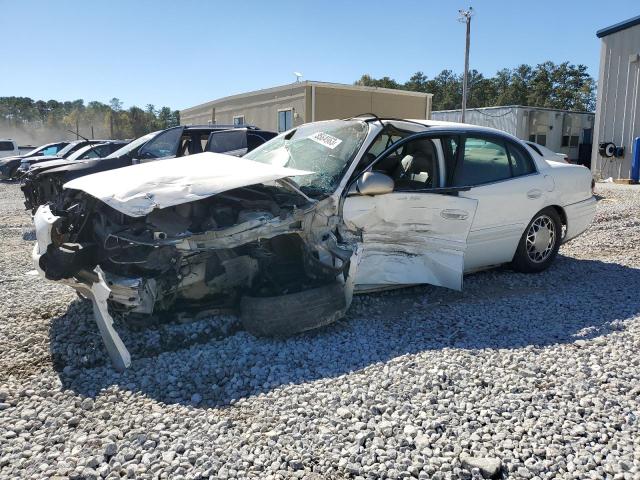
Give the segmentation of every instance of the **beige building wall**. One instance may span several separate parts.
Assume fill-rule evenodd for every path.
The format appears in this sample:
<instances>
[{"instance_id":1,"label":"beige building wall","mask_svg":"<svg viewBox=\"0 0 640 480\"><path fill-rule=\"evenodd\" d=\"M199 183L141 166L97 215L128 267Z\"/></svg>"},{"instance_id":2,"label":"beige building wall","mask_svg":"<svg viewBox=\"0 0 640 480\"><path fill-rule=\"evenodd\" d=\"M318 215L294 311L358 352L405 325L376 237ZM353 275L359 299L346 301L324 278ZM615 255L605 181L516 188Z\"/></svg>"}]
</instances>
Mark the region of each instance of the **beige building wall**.
<instances>
[{"instance_id":1,"label":"beige building wall","mask_svg":"<svg viewBox=\"0 0 640 480\"><path fill-rule=\"evenodd\" d=\"M293 126L312 121L346 118L364 113L374 113L378 116L420 119L430 118L432 94L317 82L301 82L279 87L226 97L181 111L181 124L206 124L213 122L220 124L234 124L234 117L243 116L245 123L269 130L278 131L278 111L292 109Z\"/></svg>"},{"instance_id":2,"label":"beige building wall","mask_svg":"<svg viewBox=\"0 0 640 480\"><path fill-rule=\"evenodd\" d=\"M346 88L327 86L315 86L315 116L315 120L325 120L339 118L345 118L364 113L373 113L382 117L388 117L418 119L425 119L430 118L431 108L431 95L414 92L397 91L384 89L370 89Z\"/></svg>"}]
</instances>

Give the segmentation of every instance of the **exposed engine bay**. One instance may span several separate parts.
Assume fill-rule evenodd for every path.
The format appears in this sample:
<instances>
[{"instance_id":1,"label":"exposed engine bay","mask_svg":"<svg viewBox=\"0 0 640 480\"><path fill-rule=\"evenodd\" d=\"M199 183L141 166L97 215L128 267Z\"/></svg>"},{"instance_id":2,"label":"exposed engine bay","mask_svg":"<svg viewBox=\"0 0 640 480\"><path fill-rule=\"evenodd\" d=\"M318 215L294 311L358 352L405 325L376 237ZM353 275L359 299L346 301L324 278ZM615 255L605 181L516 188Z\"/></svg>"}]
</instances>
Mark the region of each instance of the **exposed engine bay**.
<instances>
[{"instance_id":1,"label":"exposed engine bay","mask_svg":"<svg viewBox=\"0 0 640 480\"><path fill-rule=\"evenodd\" d=\"M332 303L334 311L319 315L341 316L348 307L354 274L350 269L356 247L342 237L339 218L333 214L331 198L318 202L291 188L280 185L258 184L234 189L195 201L153 210L145 216L131 217L79 190L67 190L64 205L42 205L36 212L35 219L38 241L33 252L36 265L47 279L70 285L94 303L94 312L108 351L116 366L121 369L129 366L130 358L112 326L109 311L148 315L173 309L221 306L239 307L245 298L270 299L326 287L333 297L339 291L344 298ZM274 308L274 315L287 315L286 309ZM302 324L296 328L301 331L307 328ZM249 325L257 319L248 319ZM318 318L320 323L329 321Z\"/></svg>"}]
</instances>

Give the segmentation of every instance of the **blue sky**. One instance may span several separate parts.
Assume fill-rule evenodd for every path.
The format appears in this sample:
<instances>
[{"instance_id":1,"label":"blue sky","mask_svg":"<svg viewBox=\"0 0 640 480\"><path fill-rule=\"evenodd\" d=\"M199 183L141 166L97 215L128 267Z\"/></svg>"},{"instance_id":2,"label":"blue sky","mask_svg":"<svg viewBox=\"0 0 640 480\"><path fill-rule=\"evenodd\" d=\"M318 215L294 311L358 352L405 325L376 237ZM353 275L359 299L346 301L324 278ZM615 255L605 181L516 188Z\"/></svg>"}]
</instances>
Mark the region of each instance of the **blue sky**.
<instances>
[{"instance_id":1,"label":"blue sky","mask_svg":"<svg viewBox=\"0 0 640 480\"><path fill-rule=\"evenodd\" d=\"M126 105L165 105L178 109L231 94L293 82L293 71L303 72L304 79L351 83L365 73L404 81L419 69L431 78L443 69L463 70L464 26L456 21L458 8L474 7L470 66L489 76L501 68L525 63L534 64L547 60L587 64L592 75L597 78L600 44L595 31L640 13L639 0L577 1L560 0L528 2L512 0L438 1L421 0L317 1L294 0L192 1L60 0L56 1L0 0L3 23L3 40L0 49L3 67L0 76L0 96L27 96L38 99L107 101L116 95Z\"/></svg>"}]
</instances>

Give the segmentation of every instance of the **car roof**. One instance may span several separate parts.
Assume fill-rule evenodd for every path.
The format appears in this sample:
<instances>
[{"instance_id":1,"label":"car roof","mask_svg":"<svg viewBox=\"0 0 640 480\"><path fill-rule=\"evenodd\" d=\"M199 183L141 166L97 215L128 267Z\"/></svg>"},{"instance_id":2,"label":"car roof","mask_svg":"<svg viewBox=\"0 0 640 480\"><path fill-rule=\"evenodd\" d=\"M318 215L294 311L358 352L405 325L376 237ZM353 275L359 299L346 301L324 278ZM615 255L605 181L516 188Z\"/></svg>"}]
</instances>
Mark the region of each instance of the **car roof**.
<instances>
[{"instance_id":1,"label":"car roof","mask_svg":"<svg viewBox=\"0 0 640 480\"><path fill-rule=\"evenodd\" d=\"M85 142L92 143L92 144L109 142L112 140L98 139L89 139L87 140L81 139L77 140L68 142L68 144L76 144ZM58 142L56 143L60 143L62 142Z\"/></svg>"},{"instance_id":2,"label":"car roof","mask_svg":"<svg viewBox=\"0 0 640 480\"><path fill-rule=\"evenodd\" d=\"M246 125L248 124L238 125L214 124L216 125L185 125L183 126L185 130L209 130L211 131L216 130L243 129L260 130L259 128L253 125Z\"/></svg>"},{"instance_id":3,"label":"car roof","mask_svg":"<svg viewBox=\"0 0 640 480\"><path fill-rule=\"evenodd\" d=\"M381 122L397 123L395 124L405 122L406 125L412 124L416 125L417 124L428 128L429 131L448 131L471 132L484 133L490 135L497 135L505 137L518 142L522 142L522 140L515 136L507 132L494 128L463 123L443 121L427 119L410 119L388 118L380 118Z\"/></svg>"}]
</instances>

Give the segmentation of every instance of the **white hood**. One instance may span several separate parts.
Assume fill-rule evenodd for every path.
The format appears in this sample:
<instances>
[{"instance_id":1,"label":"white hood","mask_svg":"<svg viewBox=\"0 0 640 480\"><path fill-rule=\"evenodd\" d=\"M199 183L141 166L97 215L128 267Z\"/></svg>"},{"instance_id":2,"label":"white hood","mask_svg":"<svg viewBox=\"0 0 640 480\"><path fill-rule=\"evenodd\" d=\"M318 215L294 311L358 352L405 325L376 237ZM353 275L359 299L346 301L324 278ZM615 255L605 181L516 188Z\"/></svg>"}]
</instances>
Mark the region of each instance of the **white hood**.
<instances>
[{"instance_id":1,"label":"white hood","mask_svg":"<svg viewBox=\"0 0 640 480\"><path fill-rule=\"evenodd\" d=\"M75 179L65 184L64 188L80 190L104 202L115 209L129 216L140 217L149 214L152 210L164 208L203 199L235 188L273 181L291 176L306 175L311 172L275 166L222 154L206 152L179 158L150 162L92 174Z\"/></svg>"}]
</instances>

